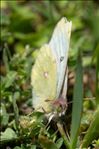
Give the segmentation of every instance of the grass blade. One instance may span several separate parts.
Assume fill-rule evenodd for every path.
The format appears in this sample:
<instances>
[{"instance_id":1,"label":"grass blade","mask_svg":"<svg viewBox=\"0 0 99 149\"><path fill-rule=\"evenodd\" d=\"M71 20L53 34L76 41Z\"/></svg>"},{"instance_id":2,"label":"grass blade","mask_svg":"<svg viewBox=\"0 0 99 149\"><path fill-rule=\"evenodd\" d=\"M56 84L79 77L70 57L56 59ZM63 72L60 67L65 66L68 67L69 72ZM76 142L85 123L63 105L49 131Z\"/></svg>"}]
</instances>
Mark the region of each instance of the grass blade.
<instances>
[{"instance_id":1,"label":"grass blade","mask_svg":"<svg viewBox=\"0 0 99 149\"><path fill-rule=\"evenodd\" d=\"M15 122L16 126L18 132L19 129L19 111L16 101L19 97L19 93L17 92L15 92L13 96L13 101L12 99L13 103L13 106L15 119Z\"/></svg>"},{"instance_id":2,"label":"grass blade","mask_svg":"<svg viewBox=\"0 0 99 149\"><path fill-rule=\"evenodd\" d=\"M77 60L76 74L76 78L74 88L73 101L72 116L71 131L71 144L72 148L76 148L77 139L80 123L82 109L83 97L83 74L82 63L81 56L81 52L79 52Z\"/></svg>"},{"instance_id":3,"label":"grass blade","mask_svg":"<svg viewBox=\"0 0 99 149\"><path fill-rule=\"evenodd\" d=\"M99 138L99 106L98 106L93 119L90 125L90 127L89 127L85 136L82 143L81 148L87 148L90 143L95 139Z\"/></svg>"},{"instance_id":4,"label":"grass blade","mask_svg":"<svg viewBox=\"0 0 99 149\"><path fill-rule=\"evenodd\" d=\"M96 102L98 106L99 104L99 45L98 43L96 50Z\"/></svg>"},{"instance_id":5,"label":"grass blade","mask_svg":"<svg viewBox=\"0 0 99 149\"><path fill-rule=\"evenodd\" d=\"M7 73L9 70L9 65L7 52L6 48L4 48L3 51L3 60Z\"/></svg>"}]
</instances>

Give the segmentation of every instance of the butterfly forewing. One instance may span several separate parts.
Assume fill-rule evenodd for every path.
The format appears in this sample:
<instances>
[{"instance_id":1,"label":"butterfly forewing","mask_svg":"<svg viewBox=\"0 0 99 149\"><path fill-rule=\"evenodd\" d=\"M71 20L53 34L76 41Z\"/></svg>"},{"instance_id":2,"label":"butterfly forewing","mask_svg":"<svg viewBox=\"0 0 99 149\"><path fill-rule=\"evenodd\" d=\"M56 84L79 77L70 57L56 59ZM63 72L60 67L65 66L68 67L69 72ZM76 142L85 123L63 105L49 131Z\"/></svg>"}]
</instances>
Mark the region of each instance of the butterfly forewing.
<instances>
[{"instance_id":1,"label":"butterfly forewing","mask_svg":"<svg viewBox=\"0 0 99 149\"><path fill-rule=\"evenodd\" d=\"M56 60L57 64L57 77L58 75L57 80L58 78L57 83L57 91L56 98L60 97L59 96L63 85L64 77L66 78L68 76L65 76L66 69L67 65L68 54L69 46L70 37L71 29L71 22L69 22L65 19L67 18L62 18L57 25L54 31L50 42L49 43L49 47L50 45L53 54ZM66 84L65 85L66 87Z\"/></svg>"}]
</instances>

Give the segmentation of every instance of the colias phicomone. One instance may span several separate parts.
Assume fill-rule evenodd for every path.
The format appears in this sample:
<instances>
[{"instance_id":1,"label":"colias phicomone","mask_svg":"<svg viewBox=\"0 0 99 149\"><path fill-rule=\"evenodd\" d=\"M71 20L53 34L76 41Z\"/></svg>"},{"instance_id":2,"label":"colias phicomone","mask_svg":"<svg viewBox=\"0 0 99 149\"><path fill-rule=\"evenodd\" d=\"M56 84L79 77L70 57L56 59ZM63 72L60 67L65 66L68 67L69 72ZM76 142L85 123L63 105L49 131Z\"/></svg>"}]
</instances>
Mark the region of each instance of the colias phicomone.
<instances>
[{"instance_id":1,"label":"colias phicomone","mask_svg":"<svg viewBox=\"0 0 99 149\"><path fill-rule=\"evenodd\" d=\"M54 111L54 108L53 103L58 101L61 99L59 98L66 100L67 84L67 63L69 46L71 30L72 23L67 21L66 18L63 17L58 23L55 28L51 39L49 43L42 46L36 59L36 61L32 69L31 78L31 82L33 89L33 106L35 110L40 111L45 111L48 113Z\"/></svg>"}]
</instances>

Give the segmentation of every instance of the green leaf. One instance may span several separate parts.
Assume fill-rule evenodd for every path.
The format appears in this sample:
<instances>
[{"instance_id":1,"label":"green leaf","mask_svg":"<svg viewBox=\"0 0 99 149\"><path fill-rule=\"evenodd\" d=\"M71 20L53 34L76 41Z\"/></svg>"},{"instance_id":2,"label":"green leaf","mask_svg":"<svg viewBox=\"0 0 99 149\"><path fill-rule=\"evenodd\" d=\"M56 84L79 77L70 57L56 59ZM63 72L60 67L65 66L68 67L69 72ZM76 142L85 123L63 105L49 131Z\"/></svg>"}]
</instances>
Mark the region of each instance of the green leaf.
<instances>
[{"instance_id":1,"label":"green leaf","mask_svg":"<svg viewBox=\"0 0 99 149\"><path fill-rule=\"evenodd\" d=\"M36 149L36 145L32 145L30 149Z\"/></svg>"},{"instance_id":2,"label":"green leaf","mask_svg":"<svg viewBox=\"0 0 99 149\"><path fill-rule=\"evenodd\" d=\"M22 148L17 146L15 147L13 148L15 149L22 149Z\"/></svg>"},{"instance_id":3,"label":"green leaf","mask_svg":"<svg viewBox=\"0 0 99 149\"><path fill-rule=\"evenodd\" d=\"M71 142L72 148L76 148L76 146L78 134L80 124L81 116L82 109L83 99L83 73L82 64L81 55L81 51L78 55L77 61L76 72L76 76L74 88L73 101L72 117L71 130Z\"/></svg>"},{"instance_id":4,"label":"green leaf","mask_svg":"<svg viewBox=\"0 0 99 149\"><path fill-rule=\"evenodd\" d=\"M10 87L15 80L16 78L17 73L14 71L9 71L7 74L7 75L4 81L5 83L5 88L6 88Z\"/></svg>"},{"instance_id":5,"label":"green leaf","mask_svg":"<svg viewBox=\"0 0 99 149\"><path fill-rule=\"evenodd\" d=\"M55 143L53 141L42 135L39 135L39 140L41 145L43 149L59 149Z\"/></svg>"},{"instance_id":6,"label":"green leaf","mask_svg":"<svg viewBox=\"0 0 99 149\"><path fill-rule=\"evenodd\" d=\"M8 124L9 116L9 114L7 113L5 105L2 103L1 104L0 117L1 125L5 126L6 125Z\"/></svg>"},{"instance_id":7,"label":"green leaf","mask_svg":"<svg viewBox=\"0 0 99 149\"><path fill-rule=\"evenodd\" d=\"M7 128L4 132L1 132L1 143L4 141L8 141L12 140L17 139L17 135L16 134L11 128Z\"/></svg>"},{"instance_id":8,"label":"green leaf","mask_svg":"<svg viewBox=\"0 0 99 149\"><path fill-rule=\"evenodd\" d=\"M63 142L63 138L59 138L56 142L57 147L60 148L62 146Z\"/></svg>"},{"instance_id":9,"label":"green leaf","mask_svg":"<svg viewBox=\"0 0 99 149\"><path fill-rule=\"evenodd\" d=\"M92 121L89 128L88 129L82 143L81 148L87 148L90 143L95 139L99 138L99 106L98 106Z\"/></svg>"}]
</instances>

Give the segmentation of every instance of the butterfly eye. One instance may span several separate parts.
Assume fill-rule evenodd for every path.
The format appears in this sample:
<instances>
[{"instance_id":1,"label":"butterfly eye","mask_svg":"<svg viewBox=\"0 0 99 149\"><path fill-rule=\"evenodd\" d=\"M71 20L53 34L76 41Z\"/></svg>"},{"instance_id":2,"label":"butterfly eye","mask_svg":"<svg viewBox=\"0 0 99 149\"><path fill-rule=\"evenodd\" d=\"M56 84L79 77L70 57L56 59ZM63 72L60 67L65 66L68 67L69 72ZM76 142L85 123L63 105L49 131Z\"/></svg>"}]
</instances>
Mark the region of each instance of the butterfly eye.
<instances>
[{"instance_id":1,"label":"butterfly eye","mask_svg":"<svg viewBox=\"0 0 99 149\"><path fill-rule=\"evenodd\" d=\"M62 62L64 58L62 55L60 58L60 62Z\"/></svg>"}]
</instances>

